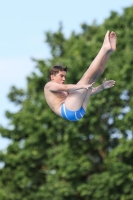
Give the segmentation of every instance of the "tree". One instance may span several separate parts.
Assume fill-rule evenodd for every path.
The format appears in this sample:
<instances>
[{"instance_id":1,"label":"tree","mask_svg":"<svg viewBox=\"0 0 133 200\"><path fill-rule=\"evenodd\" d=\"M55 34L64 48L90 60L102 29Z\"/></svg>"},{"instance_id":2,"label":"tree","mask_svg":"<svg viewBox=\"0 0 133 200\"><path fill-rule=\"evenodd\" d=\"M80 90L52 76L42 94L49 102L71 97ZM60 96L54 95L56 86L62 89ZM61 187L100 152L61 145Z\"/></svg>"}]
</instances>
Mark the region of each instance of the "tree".
<instances>
[{"instance_id":1,"label":"tree","mask_svg":"<svg viewBox=\"0 0 133 200\"><path fill-rule=\"evenodd\" d=\"M9 120L9 127L0 127L0 132L2 136L11 139L12 143L8 147L6 153L0 152L0 160L4 163L4 167L0 169L0 192L1 200L34 200L46 199L63 200L67 199L72 200L97 200L101 199L106 200L128 200L132 199L133 191L133 167L132 158L133 154L132 145L133 141L128 139L130 133L132 136L133 126L132 122L133 116L133 83L132 68L133 58L132 54L133 50L133 16L132 18L133 7L129 7L124 9L123 15L119 15L115 12L111 12L110 17L101 25L94 24L90 25L84 24L81 25L82 31L78 35L73 31L70 37L66 40L61 25L56 33L46 32L46 41L49 45L51 52L51 59L45 60L34 60L38 71L33 72L27 79L27 87L26 91L13 87L8 96L11 101L18 106L19 110L15 113L11 113L10 111L6 111L6 116ZM56 64L61 63L69 68L67 79L69 83L76 83L93 60L100 48L105 34L107 30L115 30L118 37L117 51L111 57L108 63L103 76L99 80L97 84L100 84L103 78L112 79L116 80L116 84L114 88L110 89L91 97L86 115L83 119L76 123L67 121L55 115L46 104L43 93L43 88L48 80L48 72L50 67Z\"/></svg>"}]
</instances>

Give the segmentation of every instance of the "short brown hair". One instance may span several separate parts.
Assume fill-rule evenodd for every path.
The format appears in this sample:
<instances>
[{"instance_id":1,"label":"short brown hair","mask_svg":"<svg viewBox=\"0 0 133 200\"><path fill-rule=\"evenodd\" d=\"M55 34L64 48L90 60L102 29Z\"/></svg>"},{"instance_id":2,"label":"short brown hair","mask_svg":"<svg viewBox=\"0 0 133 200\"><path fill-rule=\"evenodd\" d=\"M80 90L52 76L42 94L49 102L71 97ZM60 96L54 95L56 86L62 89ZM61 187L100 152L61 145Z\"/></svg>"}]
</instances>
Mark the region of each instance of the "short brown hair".
<instances>
[{"instance_id":1,"label":"short brown hair","mask_svg":"<svg viewBox=\"0 0 133 200\"><path fill-rule=\"evenodd\" d=\"M55 75L59 73L59 71L63 71L67 72L68 68L67 66L65 67L59 65L55 65L57 66L53 66L50 70L49 73L49 78L51 81L51 75Z\"/></svg>"}]
</instances>

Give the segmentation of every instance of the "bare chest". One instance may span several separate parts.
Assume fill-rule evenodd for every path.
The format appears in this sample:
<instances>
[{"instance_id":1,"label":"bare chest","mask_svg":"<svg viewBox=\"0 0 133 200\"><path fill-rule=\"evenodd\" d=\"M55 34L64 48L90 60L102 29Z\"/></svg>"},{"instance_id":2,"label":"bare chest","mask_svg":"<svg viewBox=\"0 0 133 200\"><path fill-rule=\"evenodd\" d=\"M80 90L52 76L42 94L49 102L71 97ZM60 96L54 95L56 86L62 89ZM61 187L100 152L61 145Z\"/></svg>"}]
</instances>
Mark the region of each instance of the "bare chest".
<instances>
[{"instance_id":1,"label":"bare chest","mask_svg":"<svg viewBox=\"0 0 133 200\"><path fill-rule=\"evenodd\" d=\"M61 92L57 92L53 94L55 97L56 98L62 99L66 99L68 95L68 93L63 91L59 91Z\"/></svg>"}]
</instances>

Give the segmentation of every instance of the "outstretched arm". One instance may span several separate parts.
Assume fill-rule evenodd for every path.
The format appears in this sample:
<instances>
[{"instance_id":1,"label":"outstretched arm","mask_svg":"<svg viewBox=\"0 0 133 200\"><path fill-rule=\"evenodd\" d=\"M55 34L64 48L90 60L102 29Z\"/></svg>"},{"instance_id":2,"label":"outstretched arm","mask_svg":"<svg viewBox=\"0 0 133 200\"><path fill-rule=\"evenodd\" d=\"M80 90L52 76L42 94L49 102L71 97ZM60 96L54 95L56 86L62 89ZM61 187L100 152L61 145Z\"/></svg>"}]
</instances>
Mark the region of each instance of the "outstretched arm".
<instances>
[{"instance_id":1,"label":"outstretched arm","mask_svg":"<svg viewBox=\"0 0 133 200\"><path fill-rule=\"evenodd\" d=\"M59 84L55 82L51 82L53 81L49 82L44 86L48 89L48 90L52 92L65 91L69 92L82 89L88 89L92 87L94 83L86 85L72 84Z\"/></svg>"},{"instance_id":2,"label":"outstretched arm","mask_svg":"<svg viewBox=\"0 0 133 200\"><path fill-rule=\"evenodd\" d=\"M105 89L107 89L113 87L115 83L115 81L113 80L106 81L106 78L105 78L102 83L103 84L92 89L91 95L97 94L98 93Z\"/></svg>"}]
</instances>

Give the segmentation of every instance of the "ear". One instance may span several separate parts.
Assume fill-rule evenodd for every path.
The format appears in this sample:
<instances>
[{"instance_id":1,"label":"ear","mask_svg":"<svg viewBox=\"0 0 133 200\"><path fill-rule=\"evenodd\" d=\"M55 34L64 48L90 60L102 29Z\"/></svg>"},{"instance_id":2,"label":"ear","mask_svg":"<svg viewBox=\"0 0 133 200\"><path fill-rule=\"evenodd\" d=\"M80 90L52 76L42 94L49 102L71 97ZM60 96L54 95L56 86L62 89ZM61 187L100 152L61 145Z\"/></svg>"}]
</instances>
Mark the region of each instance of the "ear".
<instances>
[{"instance_id":1,"label":"ear","mask_svg":"<svg viewBox=\"0 0 133 200\"><path fill-rule=\"evenodd\" d=\"M51 80L54 80L54 77L56 76L52 75L50 76Z\"/></svg>"}]
</instances>

